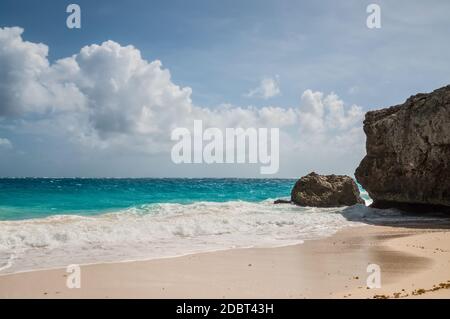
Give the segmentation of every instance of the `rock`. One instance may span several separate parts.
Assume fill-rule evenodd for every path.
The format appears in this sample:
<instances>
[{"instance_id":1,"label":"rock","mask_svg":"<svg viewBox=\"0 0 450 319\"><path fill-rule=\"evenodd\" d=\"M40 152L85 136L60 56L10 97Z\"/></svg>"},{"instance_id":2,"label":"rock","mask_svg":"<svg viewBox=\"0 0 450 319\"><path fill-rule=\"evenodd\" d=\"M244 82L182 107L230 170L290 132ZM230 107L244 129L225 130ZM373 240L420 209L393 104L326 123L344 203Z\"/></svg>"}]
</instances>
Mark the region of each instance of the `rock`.
<instances>
[{"instance_id":1,"label":"rock","mask_svg":"<svg viewBox=\"0 0 450 319\"><path fill-rule=\"evenodd\" d=\"M350 206L356 204L364 204L364 201L360 198L358 188L354 180L350 176L336 175L319 175L313 172L308 175L303 177L297 181L291 193L291 199L295 204L303 206L324 207Z\"/></svg>"},{"instance_id":2,"label":"rock","mask_svg":"<svg viewBox=\"0 0 450 319\"><path fill-rule=\"evenodd\" d=\"M403 104L380 110L367 113L364 123L364 130L367 136L366 150L367 154L356 170L355 175L359 183L363 186L374 201L373 206L381 208L394 207L409 210L416 208L420 211L439 210L450 211L450 85L428 94L418 94L411 97Z\"/></svg>"},{"instance_id":3,"label":"rock","mask_svg":"<svg viewBox=\"0 0 450 319\"><path fill-rule=\"evenodd\" d=\"M288 200L278 199L279 200L275 200L274 203L275 204L292 204L292 201Z\"/></svg>"}]
</instances>

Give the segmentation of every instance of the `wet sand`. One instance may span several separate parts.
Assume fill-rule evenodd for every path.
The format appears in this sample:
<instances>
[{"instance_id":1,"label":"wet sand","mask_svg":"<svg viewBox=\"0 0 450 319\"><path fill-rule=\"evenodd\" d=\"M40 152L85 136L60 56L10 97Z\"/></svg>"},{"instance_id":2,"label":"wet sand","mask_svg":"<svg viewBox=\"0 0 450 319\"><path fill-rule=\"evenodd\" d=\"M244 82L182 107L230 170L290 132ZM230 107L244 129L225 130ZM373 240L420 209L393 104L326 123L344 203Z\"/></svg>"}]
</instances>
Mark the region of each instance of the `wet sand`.
<instances>
[{"instance_id":1,"label":"wet sand","mask_svg":"<svg viewBox=\"0 0 450 319\"><path fill-rule=\"evenodd\" d=\"M0 276L0 298L375 298L393 297L402 298L450 298L450 260L450 230L428 229L379 226L349 227L328 238L308 241L300 245L275 248L261 248L237 249L191 255L181 257L143 261L89 265L81 266L81 289L70 289L65 285L69 274L64 269L59 269L27 272ZM379 265L381 270L381 288L367 289L368 267L372 264Z\"/></svg>"}]
</instances>

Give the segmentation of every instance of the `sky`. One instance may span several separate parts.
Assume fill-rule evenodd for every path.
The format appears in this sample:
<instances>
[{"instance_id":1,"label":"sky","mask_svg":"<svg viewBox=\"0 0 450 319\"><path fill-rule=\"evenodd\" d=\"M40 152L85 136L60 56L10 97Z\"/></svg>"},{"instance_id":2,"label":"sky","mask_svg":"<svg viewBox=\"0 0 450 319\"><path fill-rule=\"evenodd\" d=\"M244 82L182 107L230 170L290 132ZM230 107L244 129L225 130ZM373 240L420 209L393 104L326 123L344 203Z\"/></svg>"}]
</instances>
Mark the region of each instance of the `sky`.
<instances>
[{"instance_id":1,"label":"sky","mask_svg":"<svg viewBox=\"0 0 450 319\"><path fill-rule=\"evenodd\" d=\"M9 177L260 177L299 177L311 171L352 175L365 153L365 138L362 127L365 112L402 103L413 94L430 91L449 84L450 70L448 34L450 30L450 2L435 0L432 4L422 1L307 1L261 0L123 1L1 0L0 5L0 176ZM171 159L171 131L177 127L192 127L193 120L202 120L207 127L227 128L231 127L280 128L280 164L278 173L272 176L261 176L258 164L175 164ZM72 2L81 7L81 29L68 29L66 8ZM381 28L368 29L366 7L373 2L381 7Z\"/></svg>"}]
</instances>

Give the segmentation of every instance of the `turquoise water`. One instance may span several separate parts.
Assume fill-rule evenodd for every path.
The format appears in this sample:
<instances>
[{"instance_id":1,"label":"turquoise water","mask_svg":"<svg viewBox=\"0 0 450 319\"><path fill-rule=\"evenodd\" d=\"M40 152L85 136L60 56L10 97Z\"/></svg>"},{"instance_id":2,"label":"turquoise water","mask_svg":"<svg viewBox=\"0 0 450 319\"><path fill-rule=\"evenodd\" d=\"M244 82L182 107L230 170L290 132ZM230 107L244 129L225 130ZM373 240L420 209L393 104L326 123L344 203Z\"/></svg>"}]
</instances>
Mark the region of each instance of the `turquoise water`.
<instances>
[{"instance_id":1,"label":"turquoise water","mask_svg":"<svg viewBox=\"0 0 450 319\"><path fill-rule=\"evenodd\" d=\"M27 270L60 267L75 264L147 259L178 256L194 253L234 248L257 247L269 247L298 244L308 240L330 236L342 228L362 225L366 221L379 223L387 218L391 222L398 220L405 221L405 217L399 213L372 209L364 205L330 208L300 207L293 205L274 205L273 200L277 198L288 198L295 179L59 179L0 179L0 274ZM361 189L361 196L367 200L367 194ZM413 216L410 222L416 222L417 218Z\"/></svg>"},{"instance_id":2,"label":"turquoise water","mask_svg":"<svg viewBox=\"0 0 450 319\"><path fill-rule=\"evenodd\" d=\"M258 202L272 198L288 197L295 180L291 179L84 179L80 178L68 179L29 178L27 179L0 179L0 220L17 220L46 217L54 215L96 215L121 209L156 203L169 203L188 204L205 201L210 202L244 201L251 202Z\"/></svg>"}]
</instances>

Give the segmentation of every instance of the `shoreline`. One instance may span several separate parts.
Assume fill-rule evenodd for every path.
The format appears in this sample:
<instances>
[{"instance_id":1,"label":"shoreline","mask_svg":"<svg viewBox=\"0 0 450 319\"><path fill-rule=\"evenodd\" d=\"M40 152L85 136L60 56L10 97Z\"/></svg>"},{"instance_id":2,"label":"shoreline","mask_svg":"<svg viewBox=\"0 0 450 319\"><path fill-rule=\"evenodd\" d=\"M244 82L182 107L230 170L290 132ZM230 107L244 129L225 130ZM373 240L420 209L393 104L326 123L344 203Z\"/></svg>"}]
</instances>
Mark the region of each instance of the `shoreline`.
<instances>
[{"instance_id":1,"label":"shoreline","mask_svg":"<svg viewBox=\"0 0 450 319\"><path fill-rule=\"evenodd\" d=\"M232 250L251 249L273 249L301 245L304 243L296 243L294 244L289 244L270 247L259 247L251 246L247 247L231 248L223 248L214 250L210 250L194 252L190 252L182 254L170 256L171 255L166 256L154 257L138 259L126 259L122 260L110 261L101 261L97 262L83 263L79 264L80 267L93 266L97 266L115 264L129 263L142 262L148 262L156 260L173 259L186 257L194 255L214 253ZM38 272L42 272L60 270L64 268L61 266L54 266L56 267L41 268L37 269L21 270L8 273L8 272L0 273L0 277L27 273ZM363 226L353 226L356 227L365 227ZM319 239L313 239L316 240L321 240Z\"/></svg>"},{"instance_id":2,"label":"shoreline","mask_svg":"<svg viewBox=\"0 0 450 319\"><path fill-rule=\"evenodd\" d=\"M450 289L445 288L434 291L426 291L450 280L450 231L443 229L430 229L378 226L347 227L330 237L306 241L302 244L270 248L241 248L146 260L81 265L81 289L67 289L66 284L68 273L61 268L0 275L0 298L372 298L376 296L393 296L399 292L408 297L424 297L437 296L450 298ZM378 289L366 289L367 265L375 263L381 266L382 287ZM425 290L424 294L412 295L413 290Z\"/></svg>"}]
</instances>

